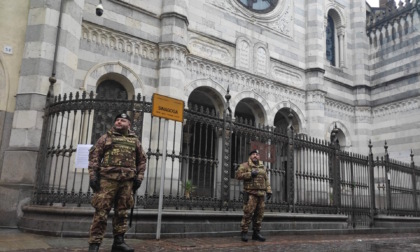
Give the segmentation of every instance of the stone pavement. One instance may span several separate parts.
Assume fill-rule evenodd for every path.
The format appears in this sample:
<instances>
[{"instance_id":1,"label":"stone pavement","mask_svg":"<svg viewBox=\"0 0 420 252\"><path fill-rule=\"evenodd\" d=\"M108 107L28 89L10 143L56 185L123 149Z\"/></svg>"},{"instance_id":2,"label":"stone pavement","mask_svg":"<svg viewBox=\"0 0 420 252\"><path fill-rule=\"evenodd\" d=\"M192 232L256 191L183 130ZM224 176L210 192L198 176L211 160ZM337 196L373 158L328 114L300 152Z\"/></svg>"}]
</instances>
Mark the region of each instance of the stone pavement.
<instances>
[{"instance_id":1,"label":"stone pavement","mask_svg":"<svg viewBox=\"0 0 420 252\"><path fill-rule=\"evenodd\" d=\"M218 251L222 252L235 251L249 251L270 252L274 251L307 252L311 251L324 252L392 252L411 252L420 251L420 234L416 233L398 233L396 234L356 234L334 235L269 235L266 242L250 241L246 243L240 241L239 235L234 237L179 238L164 238L160 240L150 239L126 239L126 242L138 251L156 252L165 251L198 251L203 252ZM29 233L25 233L15 229L0 229L0 251L24 251L28 252L33 251L73 251L87 251L88 244L86 238L65 238L39 235ZM110 251L112 239L105 239L99 251Z\"/></svg>"}]
</instances>

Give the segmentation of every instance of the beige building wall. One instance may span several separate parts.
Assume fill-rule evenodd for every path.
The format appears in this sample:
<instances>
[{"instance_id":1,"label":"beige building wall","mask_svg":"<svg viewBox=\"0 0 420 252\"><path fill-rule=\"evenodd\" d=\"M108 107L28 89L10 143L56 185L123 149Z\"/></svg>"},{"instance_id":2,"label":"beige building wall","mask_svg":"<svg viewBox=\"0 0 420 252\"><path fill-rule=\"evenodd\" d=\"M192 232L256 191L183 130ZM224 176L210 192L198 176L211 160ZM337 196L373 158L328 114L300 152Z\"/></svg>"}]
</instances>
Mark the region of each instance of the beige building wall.
<instances>
[{"instance_id":1,"label":"beige building wall","mask_svg":"<svg viewBox=\"0 0 420 252\"><path fill-rule=\"evenodd\" d=\"M9 147L10 136L13 123L13 117L16 106L16 96L18 88L25 41L25 37L28 19L30 0L1 0L0 3L0 198L5 198L10 197L9 193L10 186L8 182L2 178L4 154ZM0 212L6 212L11 207L6 204L0 204ZM15 216L6 216L3 218L8 219ZM2 226L10 224L6 222Z\"/></svg>"},{"instance_id":2,"label":"beige building wall","mask_svg":"<svg viewBox=\"0 0 420 252\"><path fill-rule=\"evenodd\" d=\"M1 51L0 58L1 70L2 72L0 76L1 79L0 84L0 111L13 112L15 108L15 96L17 92L18 86L20 68L22 60L29 9L30 0L21 0L17 1L13 0L2 0L0 3L0 47Z\"/></svg>"}]
</instances>

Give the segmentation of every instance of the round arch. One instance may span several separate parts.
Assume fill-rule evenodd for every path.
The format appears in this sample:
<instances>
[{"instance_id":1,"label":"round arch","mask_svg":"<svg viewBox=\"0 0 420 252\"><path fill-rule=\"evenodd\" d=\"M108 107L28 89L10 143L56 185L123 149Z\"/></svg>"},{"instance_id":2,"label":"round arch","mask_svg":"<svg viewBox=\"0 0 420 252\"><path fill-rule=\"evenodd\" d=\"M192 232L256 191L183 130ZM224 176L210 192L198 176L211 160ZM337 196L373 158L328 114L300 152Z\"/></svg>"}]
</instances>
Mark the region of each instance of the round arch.
<instances>
[{"instance_id":1,"label":"round arch","mask_svg":"<svg viewBox=\"0 0 420 252\"><path fill-rule=\"evenodd\" d=\"M330 4L327 5L325 14L324 18L325 20L325 24L326 24L328 19L328 15L330 15L332 18L337 28L346 26L346 22L345 17L341 9L338 9L335 5L330 3Z\"/></svg>"},{"instance_id":2,"label":"round arch","mask_svg":"<svg viewBox=\"0 0 420 252\"><path fill-rule=\"evenodd\" d=\"M339 121L335 121L330 124L326 133L325 138L326 140L330 141L331 137L331 133L335 126L342 131L345 136L346 141L344 147L349 148L352 146L350 137L350 133L346 126L341 122ZM339 144L342 145L342 144L343 143Z\"/></svg>"},{"instance_id":3,"label":"round arch","mask_svg":"<svg viewBox=\"0 0 420 252\"><path fill-rule=\"evenodd\" d=\"M223 86L216 82L211 79L207 78L209 79L202 79L196 80L187 85L184 89L184 94L187 98L188 99L195 89L202 87L206 87L209 88L213 90L217 97L216 99L213 98L214 103L215 107L219 109L219 111L223 111L224 106L225 102L226 102L223 94L227 94L227 91ZM189 104L185 104L186 107Z\"/></svg>"},{"instance_id":4,"label":"round arch","mask_svg":"<svg viewBox=\"0 0 420 252\"><path fill-rule=\"evenodd\" d=\"M140 78L132 69L118 61L119 62L111 62L101 63L96 65L89 70L86 75L83 88L88 92L92 91L95 92L98 84L102 81L109 79L117 81L121 83L127 91L129 99L133 95L144 91L144 86Z\"/></svg>"},{"instance_id":5,"label":"round arch","mask_svg":"<svg viewBox=\"0 0 420 252\"><path fill-rule=\"evenodd\" d=\"M253 99L261 107L261 111L263 114L263 123L261 124L265 124L268 125L267 111L271 111L269 106L266 100L260 95L252 91L244 91L239 93L232 98L230 106L232 110L232 114L234 115L235 114L235 110L240 101L247 98L248 99Z\"/></svg>"},{"instance_id":6,"label":"round arch","mask_svg":"<svg viewBox=\"0 0 420 252\"><path fill-rule=\"evenodd\" d=\"M272 112L269 117L269 122L272 122L274 126L274 120L277 113L279 111L282 109L287 108L291 109L297 116L297 120L299 123L300 129L302 130L298 133L306 133L306 126L307 128L305 117L306 119L305 115L299 107L293 103L289 101L284 101L276 104L272 110Z\"/></svg>"}]
</instances>

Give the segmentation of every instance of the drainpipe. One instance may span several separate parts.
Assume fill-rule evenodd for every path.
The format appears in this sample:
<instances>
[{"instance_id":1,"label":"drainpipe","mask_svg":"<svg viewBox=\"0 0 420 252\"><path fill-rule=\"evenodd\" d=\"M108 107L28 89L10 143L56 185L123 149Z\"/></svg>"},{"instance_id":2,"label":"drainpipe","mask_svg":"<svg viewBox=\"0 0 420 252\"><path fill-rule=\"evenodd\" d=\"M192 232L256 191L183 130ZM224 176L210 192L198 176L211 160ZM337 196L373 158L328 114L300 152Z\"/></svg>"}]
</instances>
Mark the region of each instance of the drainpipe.
<instances>
[{"instance_id":1,"label":"drainpipe","mask_svg":"<svg viewBox=\"0 0 420 252\"><path fill-rule=\"evenodd\" d=\"M64 7L63 2L66 0L61 0L60 3L60 7L59 18L58 22L56 38L54 55L53 62L52 73L50 78L49 76L50 87L49 85L49 90L47 96L47 101L49 101L53 96L54 92L53 87L57 80L56 79L56 68L57 54L59 42L60 35L61 31L61 27L62 15Z\"/></svg>"}]
</instances>

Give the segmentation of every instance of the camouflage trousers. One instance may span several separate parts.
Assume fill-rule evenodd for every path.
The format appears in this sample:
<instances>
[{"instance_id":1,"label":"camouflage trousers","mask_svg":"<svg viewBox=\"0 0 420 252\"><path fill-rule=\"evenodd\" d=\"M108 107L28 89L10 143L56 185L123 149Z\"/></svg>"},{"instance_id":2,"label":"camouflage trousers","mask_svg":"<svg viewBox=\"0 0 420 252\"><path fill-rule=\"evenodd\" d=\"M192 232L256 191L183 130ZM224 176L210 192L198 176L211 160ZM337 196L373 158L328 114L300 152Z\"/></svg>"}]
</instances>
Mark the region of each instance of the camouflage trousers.
<instances>
[{"instance_id":1,"label":"camouflage trousers","mask_svg":"<svg viewBox=\"0 0 420 252\"><path fill-rule=\"evenodd\" d=\"M265 196L257 196L249 193L249 197L247 202L244 202L243 209L244 214L241 223L241 232L248 232L249 226L252 219L253 229L255 231L259 231L261 230L261 226L264 215L265 204L264 200Z\"/></svg>"},{"instance_id":2,"label":"camouflage trousers","mask_svg":"<svg viewBox=\"0 0 420 252\"><path fill-rule=\"evenodd\" d=\"M89 243L101 243L106 229L108 215L112 207L114 207L114 214L112 222L113 228L113 236L126 234L127 228L127 224L128 214L127 210L131 208L134 204L133 194L132 189L133 181L120 181L101 178L100 183L100 189L93 197L91 203L95 210L91 227L90 228L90 234Z\"/></svg>"}]
</instances>

